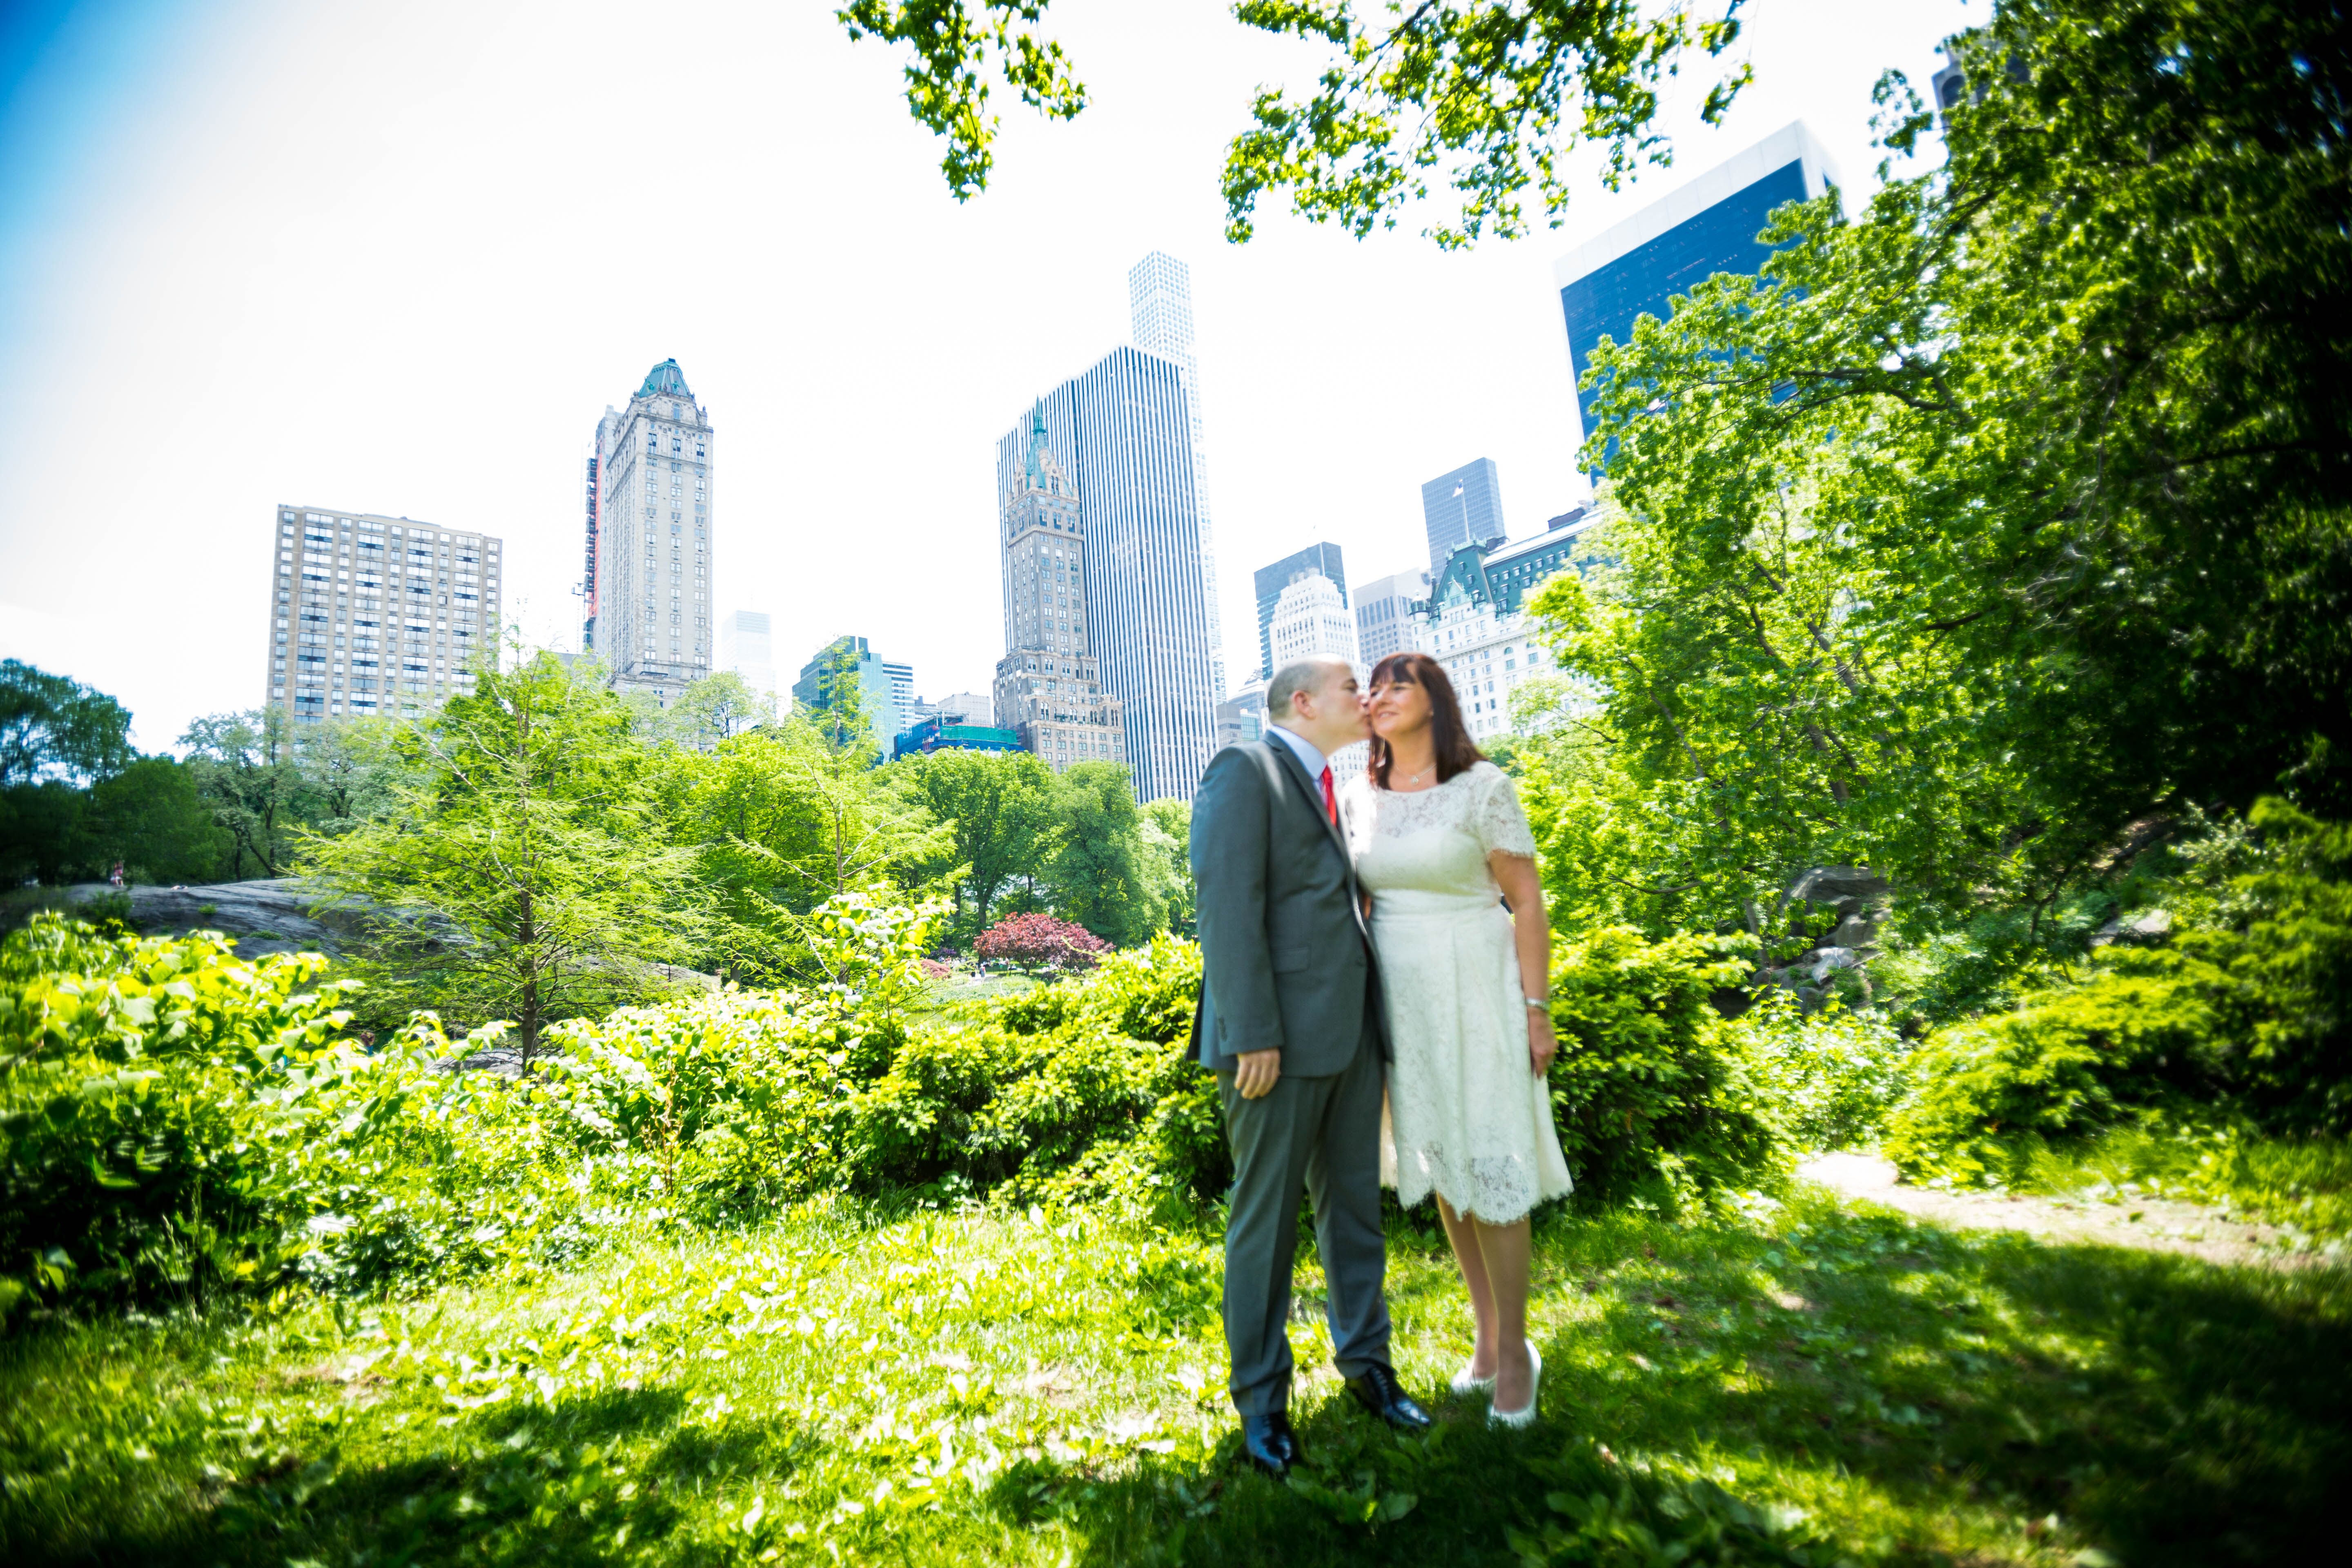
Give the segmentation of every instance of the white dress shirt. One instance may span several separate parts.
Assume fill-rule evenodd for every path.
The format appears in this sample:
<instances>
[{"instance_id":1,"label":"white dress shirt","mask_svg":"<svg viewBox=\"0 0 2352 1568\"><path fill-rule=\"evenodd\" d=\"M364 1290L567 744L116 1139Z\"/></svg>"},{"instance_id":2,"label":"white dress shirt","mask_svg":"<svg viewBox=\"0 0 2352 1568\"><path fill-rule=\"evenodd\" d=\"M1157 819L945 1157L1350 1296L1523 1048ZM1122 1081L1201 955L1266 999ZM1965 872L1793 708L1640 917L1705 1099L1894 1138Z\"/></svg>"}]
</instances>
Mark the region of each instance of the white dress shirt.
<instances>
[{"instance_id":1,"label":"white dress shirt","mask_svg":"<svg viewBox=\"0 0 2352 1568\"><path fill-rule=\"evenodd\" d=\"M1328 765L1328 758L1312 743L1287 729L1275 725L1268 725L1265 732L1267 738L1286 745L1305 767L1310 780L1318 781Z\"/></svg>"}]
</instances>

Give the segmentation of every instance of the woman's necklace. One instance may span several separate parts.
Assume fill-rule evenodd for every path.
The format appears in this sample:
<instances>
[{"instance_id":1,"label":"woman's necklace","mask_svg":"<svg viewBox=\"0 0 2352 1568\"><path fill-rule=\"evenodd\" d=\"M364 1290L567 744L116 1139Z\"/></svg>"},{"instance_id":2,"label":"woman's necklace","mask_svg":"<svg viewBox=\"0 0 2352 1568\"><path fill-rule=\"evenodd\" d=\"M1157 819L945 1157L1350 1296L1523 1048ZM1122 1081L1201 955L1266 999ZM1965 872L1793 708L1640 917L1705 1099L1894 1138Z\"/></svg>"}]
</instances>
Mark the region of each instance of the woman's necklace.
<instances>
[{"instance_id":1,"label":"woman's necklace","mask_svg":"<svg viewBox=\"0 0 2352 1568\"><path fill-rule=\"evenodd\" d=\"M1408 786L1415 786L1434 769L1434 762L1430 767L1422 771L1407 775L1405 782Z\"/></svg>"}]
</instances>

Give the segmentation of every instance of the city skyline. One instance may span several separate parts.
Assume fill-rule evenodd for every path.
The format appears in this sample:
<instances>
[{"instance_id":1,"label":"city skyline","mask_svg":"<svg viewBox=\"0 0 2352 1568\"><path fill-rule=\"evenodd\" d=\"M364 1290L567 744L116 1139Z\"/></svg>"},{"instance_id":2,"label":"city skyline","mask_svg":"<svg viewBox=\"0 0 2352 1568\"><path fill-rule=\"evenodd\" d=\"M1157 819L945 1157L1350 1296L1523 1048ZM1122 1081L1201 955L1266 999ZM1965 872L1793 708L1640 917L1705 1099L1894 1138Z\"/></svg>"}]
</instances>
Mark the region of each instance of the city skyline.
<instances>
[{"instance_id":1,"label":"city skyline","mask_svg":"<svg viewBox=\"0 0 2352 1568\"><path fill-rule=\"evenodd\" d=\"M497 4L445 15L429 4L370 22L231 3L89 16L11 69L0 119L0 404L27 447L0 517L0 651L113 690L135 711L140 745L168 749L192 717L252 702L236 616L190 658L159 654L180 597L236 605L268 560L255 520L286 494L346 500L505 539L507 618L528 643L576 647L583 618L584 418L643 366L674 356L729 428L730 531L711 616L757 605L794 653L856 624L944 689L983 689L999 652L969 585L995 568L993 540L969 537L1006 413L1131 329L1135 258L1159 250L1189 267L1214 485L1212 509L1229 687L1251 651L1247 567L1332 534L1370 572L1398 570L1423 555L1413 486L1472 451L1509 468L1516 510L1541 518L1582 500L1552 260L1801 110L1851 174L1868 170L1869 83L1890 63L1927 81L1942 36L1973 18L1956 4L1892 20L1857 5L1749 19L1759 79L1718 132L1672 96L1662 121L1680 158L1612 195L1586 181L1562 229L1443 256L1404 227L1360 243L1268 214L1250 247L1224 246L1213 174L1254 82L1284 75L1286 56L1209 14L1135 26L1115 11L1073 12L1068 34L1100 101L1069 128L1009 116L992 191L960 207L940 192L932 143L907 121L887 52L847 47L829 17L715 9L691 28L609 58L624 17L596 5L552 32ZM677 276L615 269L604 226L614 190L674 181L680 209L702 214ZM643 93L697 104L695 153L628 143L585 161L611 98ZM774 188L777 147L824 141L855 149L845 160L798 160L779 201L741 199ZM786 242L823 212L858 213L821 247ZM879 531L925 570L876 571L867 556ZM767 89L779 60L798 60L793 94ZM103 625L74 607L98 592L114 609ZM458 439L411 435L421 409ZM261 407L271 434L257 447L245 429ZM872 302L813 312L813 299Z\"/></svg>"}]
</instances>

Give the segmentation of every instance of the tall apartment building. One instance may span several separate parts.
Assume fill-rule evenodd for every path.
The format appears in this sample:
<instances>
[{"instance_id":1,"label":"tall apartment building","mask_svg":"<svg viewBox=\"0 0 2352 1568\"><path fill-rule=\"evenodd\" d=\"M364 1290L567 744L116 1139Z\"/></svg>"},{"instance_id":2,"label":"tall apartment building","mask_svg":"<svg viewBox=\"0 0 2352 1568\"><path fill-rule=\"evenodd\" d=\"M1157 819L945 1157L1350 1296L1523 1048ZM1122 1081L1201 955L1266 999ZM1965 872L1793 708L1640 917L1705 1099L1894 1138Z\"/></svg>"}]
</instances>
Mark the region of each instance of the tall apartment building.
<instances>
[{"instance_id":1,"label":"tall apartment building","mask_svg":"<svg viewBox=\"0 0 2352 1568\"><path fill-rule=\"evenodd\" d=\"M719 668L735 672L752 691L773 694L777 689L772 653L772 617L765 612L739 610L721 620L719 641Z\"/></svg>"},{"instance_id":2,"label":"tall apartment building","mask_svg":"<svg viewBox=\"0 0 2352 1568\"><path fill-rule=\"evenodd\" d=\"M1469 544L1492 549L1507 538L1496 464L1482 458L1424 483L1422 489L1432 576L1440 574L1456 551Z\"/></svg>"},{"instance_id":3,"label":"tall apartment building","mask_svg":"<svg viewBox=\"0 0 2352 1568\"><path fill-rule=\"evenodd\" d=\"M1085 614L1086 650L1104 695L1118 699L1125 757L1139 800L1191 797L1213 750L1220 658L1210 614L1212 593L1197 520L1192 425L1183 373L1177 362L1123 346L1045 395L1033 413L999 439L998 496L1007 510L1024 494L1031 453L1050 450L1072 488L1069 510L1054 509L1055 520L1075 516L1075 532L1041 532L1037 548L1061 552L1042 559L1074 575L1058 586L1075 589L1068 608ZM1009 634L1016 580L1008 556L1006 594ZM1012 721L1000 696L998 722ZM1075 656L1058 649L1066 668ZM1022 592L1043 589L1043 578Z\"/></svg>"},{"instance_id":4,"label":"tall apartment building","mask_svg":"<svg viewBox=\"0 0 2352 1568\"><path fill-rule=\"evenodd\" d=\"M711 585L716 568L713 510L713 433L706 410L696 403L674 359L655 365L624 409L607 408L595 429L601 500L591 521L590 548L594 553L595 640L618 688L655 691L666 701L712 668L713 636Z\"/></svg>"},{"instance_id":5,"label":"tall apartment building","mask_svg":"<svg viewBox=\"0 0 2352 1568\"><path fill-rule=\"evenodd\" d=\"M1000 455L1000 531L1006 654L996 667L992 706L995 725L1017 734L1024 747L1040 756L1057 772L1078 761L1126 760L1122 703L1104 687L1100 665L1093 651L1094 619L1089 613L1088 553L1077 487L1050 449L1043 403L1034 408L1022 466L1008 476Z\"/></svg>"},{"instance_id":6,"label":"tall apartment building","mask_svg":"<svg viewBox=\"0 0 2352 1568\"><path fill-rule=\"evenodd\" d=\"M1205 439L1205 404L1195 353L1192 302L1187 265L1156 250L1139 261L1129 273L1131 341L1136 347L1174 362L1181 371L1189 420L1192 497L1202 558L1212 662L1211 687L1213 697L1226 691L1220 593L1213 542Z\"/></svg>"},{"instance_id":7,"label":"tall apartment building","mask_svg":"<svg viewBox=\"0 0 2352 1568\"><path fill-rule=\"evenodd\" d=\"M1259 666L1255 678L1268 681L1278 666L1273 651L1270 628L1275 609L1285 589L1299 577L1312 573L1327 577L1337 585L1343 604L1348 601L1348 588L1342 551L1336 543L1318 542L1256 571L1253 576L1259 638Z\"/></svg>"},{"instance_id":8,"label":"tall apartment building","mask_svg":"<svg viewBox=\"0 0 2352 1568\"><path fill-rule=\"evenodd\" d=\"M1354 621L1338 584L1319 572L1304 571L1283 590L1270 621L1269 632L1275 669L1304 658L1332 658L1356 665L1360 661Z\"/></svg>"},{"instance_id":9,"label":"tall apartment building","mask_svg":"<svg viewBox=\"0 0 2352 1568\"><path fill-rule=\"evenodd\" d=\"M1592 353L1603 336L1624 344L1640 315L1668 319L1673 299L1718 273L1754 274L1771 252L1758 237L1774 208L1789 201L1818 198L1839 183L1832 163L1801 121L1794 121L1570 252L1554 265L1582 431L1589 436L1597 388L1583 384Z\"/></svg>"},{"instance_id":10,"label":"tall apartment building","mask_svg":"<svg viewBox=\"0 0 2352 1568\"><path fill-rule=\"evenodd\" d=\"M414 714L472 687L469 667L478 657L496 658L500 620L501 540L399 518L281 504L278 508L267 677L268 702L303 722L340 717Z\"/></svg>"},{"instance_id":11,"label":"tall apartment building","mask_svg":"<svg viewBox=\"0 0 2352 1568\"><path fill-rule=\"evenodd\" d=\"M602 505L599 455L593 449L585 459L585 511L583 572L581 588L583 603L581 650L584 654L593 654L596 647L598 578L597 574Z\"/></svg>"},{"instance_id":12,"label":"tall apartment building","mask_svg":"<svg viewBox=\"0 0 2352 1568\"><path fill-rule=\"evenodd\" d=\"M1391 654L1418 649L1414 616L1418 606L1430 598L1433 574L1418 567L1383 577L1360 588L1354 603L1360 657L1369 669Z\"/></svg>"}]
</instances>

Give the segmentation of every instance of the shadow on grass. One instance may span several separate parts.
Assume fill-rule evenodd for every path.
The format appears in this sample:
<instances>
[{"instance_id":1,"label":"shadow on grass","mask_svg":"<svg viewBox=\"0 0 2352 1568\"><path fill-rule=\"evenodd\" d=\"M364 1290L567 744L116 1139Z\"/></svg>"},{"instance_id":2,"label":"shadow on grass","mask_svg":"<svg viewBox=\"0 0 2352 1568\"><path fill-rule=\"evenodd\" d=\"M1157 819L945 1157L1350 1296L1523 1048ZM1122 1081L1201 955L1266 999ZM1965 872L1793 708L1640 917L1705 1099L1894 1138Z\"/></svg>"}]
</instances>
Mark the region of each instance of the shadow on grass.
<instances>
[{"instance_id":1,"label":"shadow on grass","mask_svg":"<svg viewBox=\"0 0 2352 1568\"><path fill-rule=\"evenodd\" d=\"M1424 1442L1395 1440L1339 1397L1297 1414L1312 1468L1281 1487L1240 1468L1234 1442L1202 1469L1156 1462L1108 1479L1030 1466L1005 1477L991 1500L1013 1521L1061 1517L1098 1563L1993 1563L2095 1547L2132 1566L2296 1562L2335 1552L2352 1458L2352 1284L2343 1277L2221 1269L2170 1256L1959 1237L1889 1215L1848 1215L1822 1207L1794 1214L1782 1234L1695 1230L1622 1219L1560 1219L1538 1234L1538 1283L1547 1282L1545 1420L1525 1435L1490 1432L1478 1407L1447 1398L1438 1435ZM1452 1288L1425 1258L1402 1269L1401 1308ZM1759 1506L1761 1500L1802 1500L1811 1517L1784 1531ZM1506 1541L1514 1527L1534 1557L1524 1560ZM1685 1558L1653 1556L1680 1541Z\"/></svg>"},{"instance_id":2,"label":"shadow on grass","mask_svg":"<svg viewBox=\"0 0 2352 1568\"><path fill-rule=\"evenodd\" d=\"M661 1543L666 1560L727 1560L728 1552L670 1538L688 1512L671 1499L698 1487L787 1479L814 1443L803 1434L740 1419L721 1427L678 1426L687 1402L670 1390L610 1391L562 1401L551 1408L486 1410L446 1430L424 1421L415 1452L369 1458L328 1447L313 1455L286 1453L217 1485L166 1533L138 1538L90 1537L25 1561L127 1564L345 1563L599 1564L642 1561L646 1546Z\"/></svg>"}]
</instances>

